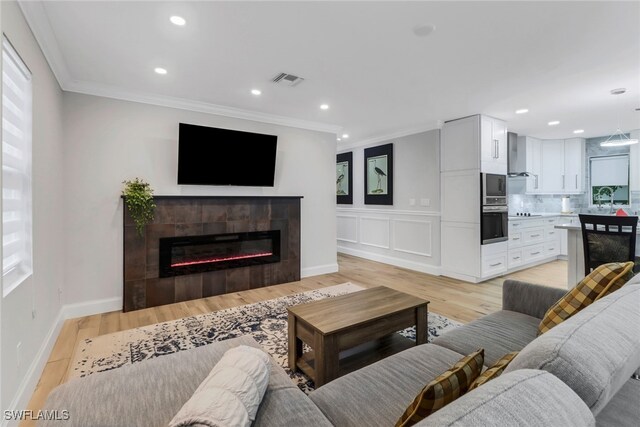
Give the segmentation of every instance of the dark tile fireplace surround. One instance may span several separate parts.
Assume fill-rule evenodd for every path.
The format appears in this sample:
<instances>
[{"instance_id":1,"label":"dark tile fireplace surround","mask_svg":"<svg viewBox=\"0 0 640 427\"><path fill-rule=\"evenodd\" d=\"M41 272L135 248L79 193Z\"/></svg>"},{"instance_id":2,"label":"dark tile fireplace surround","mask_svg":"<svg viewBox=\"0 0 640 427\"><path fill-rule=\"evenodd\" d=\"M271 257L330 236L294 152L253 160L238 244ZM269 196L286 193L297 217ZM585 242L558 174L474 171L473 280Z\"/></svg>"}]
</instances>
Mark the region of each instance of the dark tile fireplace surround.
<instances>
[{"instance_id":1,"label":"dark tile fireplace surround","mask_svg":"<svg viewBox=\"0 0 640 427\"><path fill-rule=\"evenodd\" d=\"M146 227L144 236L138 236L128 210L124 207L124 285L123 312L183 301L300 280L300 197L228 197L206 196L155 196L156 207L154 221Z\"/></svg>"}]
</instances>

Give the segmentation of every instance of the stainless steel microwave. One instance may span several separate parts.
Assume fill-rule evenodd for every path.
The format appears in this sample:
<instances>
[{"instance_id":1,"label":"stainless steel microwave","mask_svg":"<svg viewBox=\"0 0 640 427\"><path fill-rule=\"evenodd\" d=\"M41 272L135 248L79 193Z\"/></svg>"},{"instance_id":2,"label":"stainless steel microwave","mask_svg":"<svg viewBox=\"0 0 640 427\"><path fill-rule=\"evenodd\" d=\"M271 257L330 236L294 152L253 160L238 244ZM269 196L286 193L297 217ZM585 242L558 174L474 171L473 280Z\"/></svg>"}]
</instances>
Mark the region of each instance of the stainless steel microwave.
<instances>
[{"instance_id":1,"label":"stainless steel microwave","mask_svg":"<svg viewBox=\"0 0 640 427\"><path fill-rule=\"evenodd\" d=\"M507 192L506 188L507 184L507 176L505 175L482 173L481 178L482 186L481 190L482 204L484 206L502 206L507 205Z\"/></svg>"}]
</instances>

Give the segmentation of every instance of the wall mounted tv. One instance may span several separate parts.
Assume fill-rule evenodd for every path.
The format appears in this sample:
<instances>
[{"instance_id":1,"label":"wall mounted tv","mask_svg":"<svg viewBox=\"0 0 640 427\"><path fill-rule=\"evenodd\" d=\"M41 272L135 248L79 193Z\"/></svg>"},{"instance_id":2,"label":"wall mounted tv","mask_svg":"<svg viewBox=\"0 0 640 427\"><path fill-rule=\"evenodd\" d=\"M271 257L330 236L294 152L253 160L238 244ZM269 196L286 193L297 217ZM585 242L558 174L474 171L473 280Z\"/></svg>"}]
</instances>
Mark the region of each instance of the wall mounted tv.
<instances>
[{"instance_id":1,"label":"wall mounted tv","mask_svg":"<svg viewBox=\"0 0 640 427\"><path fill-rule=\"evenodd\" d=\"M179 185L255 186L262 187L273 187L275 170L277 145L277 136L179 123L178 161L178 176L177 180Z\"/></svg>"}]
</instances>

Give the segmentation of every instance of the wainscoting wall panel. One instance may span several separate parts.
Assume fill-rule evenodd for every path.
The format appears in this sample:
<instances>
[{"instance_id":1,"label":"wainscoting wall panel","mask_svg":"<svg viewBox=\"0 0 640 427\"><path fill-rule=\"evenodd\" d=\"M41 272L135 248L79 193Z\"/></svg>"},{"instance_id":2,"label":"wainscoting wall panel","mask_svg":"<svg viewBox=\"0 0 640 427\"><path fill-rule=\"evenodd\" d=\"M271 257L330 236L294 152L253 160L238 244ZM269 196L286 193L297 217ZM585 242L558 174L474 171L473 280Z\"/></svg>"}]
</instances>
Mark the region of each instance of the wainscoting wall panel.
<instances>
[{"instance_id":1,"label":"wainscoting wall panel","mask_svg":"<svg viewBox=\"0 0 640 427\"><path fill-rule=\"evenodd\" d=\"M363 245L386 249L389 249L390 245L390 219L388 218L370 217L360 216L360 228L361 232L359 241Z\"/></svg>"},{"instance_id":2,"label":"wainscoting wall panel","mask_svg":"<svg viewBox=\"0 0 640 427\"><path fill-rule=\"evenodd\" d=\"M345 215L337 214L337 240L340 241L354 243L358 243L358 215Z\"/></svg>"},{"instance_id":3,"label":"wainscoting wall panel","mask_svg":"<svg viewBox=\"0 0 640 427\"><path fill-rule=\"evenodd\" d=\"M372 260L432 274L440 274L440 213L414 210L402 210L337 207L337 240L338 252L349 254Z\"/></svg>"},{"instance_id":4,"label":"wainscoting wall panel","mask_svg":"<svg viewBox=\"0 0 640 427\"><path fill-rule=\"evenodd\" d=\"M432 253L432 222L423 220L392 219L393 229L393 249L397 251L414 254L427 257L431 257Z\"/></svg>"}]
</instances>

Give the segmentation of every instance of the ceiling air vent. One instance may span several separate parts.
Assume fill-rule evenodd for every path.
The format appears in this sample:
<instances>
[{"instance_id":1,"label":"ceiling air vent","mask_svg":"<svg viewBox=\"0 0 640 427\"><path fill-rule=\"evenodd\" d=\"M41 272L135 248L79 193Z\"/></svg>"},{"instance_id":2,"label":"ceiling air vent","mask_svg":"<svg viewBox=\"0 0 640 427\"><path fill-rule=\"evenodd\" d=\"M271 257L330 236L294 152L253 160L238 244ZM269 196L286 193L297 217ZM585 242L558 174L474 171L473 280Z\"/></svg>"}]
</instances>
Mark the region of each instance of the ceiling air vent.
<instances>
[{"instance_id":1,"label":"ceiling air vent","mask_svg":"<svg viewBox=\"0 0 640 427\"><path fill-rule=\"evenodd\" d=\"M273 82L277 84L281 84L293 87L297 85L305 79L291 74L284 73L280 73L272 79Z\"/></svg>"}]
</instances>

